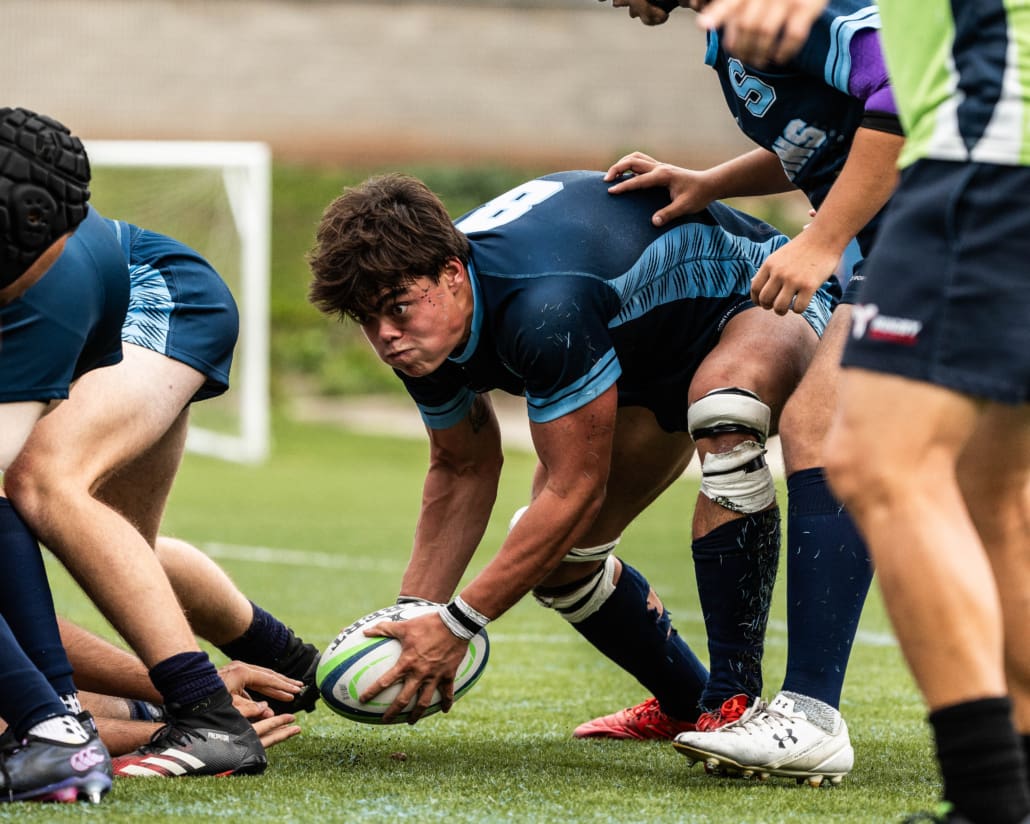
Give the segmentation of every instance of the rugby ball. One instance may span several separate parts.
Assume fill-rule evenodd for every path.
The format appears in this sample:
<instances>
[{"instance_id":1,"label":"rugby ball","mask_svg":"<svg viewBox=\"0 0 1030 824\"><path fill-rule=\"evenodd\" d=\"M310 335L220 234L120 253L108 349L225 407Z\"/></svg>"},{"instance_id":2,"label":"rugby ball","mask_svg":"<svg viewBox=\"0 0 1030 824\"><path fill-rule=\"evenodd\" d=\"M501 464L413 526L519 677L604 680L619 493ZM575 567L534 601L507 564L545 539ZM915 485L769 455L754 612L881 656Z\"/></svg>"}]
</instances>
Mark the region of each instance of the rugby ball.
<instances>
[{"instance_id":1,"label":"rugby ball","mask_svg":"<svg viewBox=\"0 0 1030 824\"><path fill-rule=\"evenodd\" d=\"M414 604L409 603L389 606L366 615L343 629L322 654L316 673L316 681L323 700L335 712L351 720L372 724L384 724L383 716L401 689L402 683L393 684L366 703L359 702L359 696L380 677L394 666L402 650L401 642L391 638L363 635L364 629L386 621L401 621L438 611L439 607L430 603ZM489 641L485 629L474 636L455 676L454 695L455 701L466 693L481 676L489 657ZM422 717L438 712L441 708L441 695L437 690ZM408 721L415 704L414 700L389 723L403 723Z\"/></svg>"}]
</instances>

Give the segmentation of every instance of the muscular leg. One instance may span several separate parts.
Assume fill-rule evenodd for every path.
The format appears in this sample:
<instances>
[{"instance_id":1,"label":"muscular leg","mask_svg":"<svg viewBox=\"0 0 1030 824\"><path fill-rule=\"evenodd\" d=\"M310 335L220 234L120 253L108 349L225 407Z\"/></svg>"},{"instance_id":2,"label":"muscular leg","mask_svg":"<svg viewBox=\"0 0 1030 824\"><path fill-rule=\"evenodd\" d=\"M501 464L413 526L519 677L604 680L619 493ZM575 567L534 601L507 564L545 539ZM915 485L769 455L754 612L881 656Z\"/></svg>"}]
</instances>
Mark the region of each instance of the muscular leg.
<instances>
[{"instance_id":1,"label":"muscular leg","mask_svg":"<svg viewBox=\"0 0 1030 824\"><path fill-rule=\"evenodd\" d=\"M1021 821L1030 808L1021 746L1009 716L1004 651L1003 609L990 559L973 518L985 518L991 490L1011 499L993 502L1005 519L1022 517L1023 497L1027 438L1025 410L1016 432L978 431L979 407L974 401L946 389L893 376L856 369L846 371L842 384L840 424L831 436L828 468L835 488L851 508L867 539L878 570L884 598L905 657L930 709L947 798L972 821ZM964 484L990 473L985 467L1013 476L991 482L987 493L968 508L955 472L961 454ZM1004 569L1009 561L996 547L991 555ZM1004 454L1012 448L1021 450L1018 458ZM998 533L1012 532L1007 524ZM1019 542L1025 545L1025 528Z\"/></svg>"},{"instance_id":2,"label":"muscular leg","mask_svg":"<svg viewBox=\"0 0 1030 824\"><path fill-rule=\"evenodd\" d=\"M250 691L255 700L266 700L277 713L312 711L319 696L314 677L321 651L311 644L306 644L289 626L245 597L225 572L205 554L187 542L164 536L157 538L157 555L182 605L191 626L198 635L216 646L229 658L267 667L304 682L305 688L288 702Z\"/></svg>"},{"instance_id":3,"label":"muscular leg","mask_svg":"<svg viewBox=\"0 0 1030 824\"><path fill-rule=\"evenodd\" d=\"M836 489L852 509L866 536L880 575L883 593L902 647L931 709L975 698L1004 694L1001 612L990 566L954 475L957 459L975 426L976 405L949 391L895 377L855 370L844 375L840 426L830 445L830 476Z\"/></svg>"},{"instance_id":4,"label":"muscular leg","mask_svg":"<svg viewBox=\"0 0 1030 824\"><path fill-rule=\"evenodd\" d=\"M1026 540L1030 530L1030 414L1026 407L989 406L959 460L957 475L962 494L991 565L1000 600L1003 619L1006 681L1015 712L1016 727L1024 735L1030 734L1030 646L1025 641L1025 632L1030 623L1030 546Z\"/></svg>"},{"instance_id":5,"label":"muscular leg","mask_svg":"<svg viewBox=\"0 0 1030 824\"><path fill-rule=\"evenodd\" d=\"M842 303L834 311L808 367L796 388L784 406L779 428L786 474L823 466L825 444L838 404L841 354L851 329L852 305Z\"/></svg>"},{"instance_id":6,"label":"muscular leg","mask_svg":"<svg viewBox=\"0 0 1030 824\"><path fill-rule=\"evenodd\" d=\"M61 644L48 580L37 541L28 526L11 505L0 486L0 611L21 648L72 710L77 710L71 666ZM38 402L0 403L0 482L3 478L3 471L20 451L32 430L47 408L45 404Z\"/></svg>"},{"instance_id":7,"label":"muscular leg","mask_svg":"<svg viewBox=\"0 0 1030 824\"><path fill-rule=\"evenodd\" d=\"M702 494L698 497L693 524L693 553L698 589L706 623L712 673L703 698L705 709L714 710L735 694L759 695L762 687L761 663L765 631L778 561L780 531L778 510L774 502L761 512L732 511ZM694 403L711 391L723 387L739 387L753 392L771 409L774 430L780 413L808 365L817 344L817 336L802 317L794 315L781 318L756 308L739 314L728 323L716 348L709 354L695 376L690 389L690 403ZM710 453L724 453L755 436L742 432L730 432L698 439L697 446L702 463Z\"/></svg>"},{"instance_id":8,"label":"muscular leg","mask_svg":"<svg viewBox=\"0 0 1030 824\"><path fill-rule=\"evenodd\" d=\"M782 690L816 699L838 709L848 661L873 572L867 549L849 514L829 490L822 467L825 442L837 404L841 356L851 325L852 306L844 303L836 308L807 372L784 409L779 428L787 478L787 591L788 657Z\"/></svg>"},{"instance_id":9,"label":"muscular leg","mask_svg":"<svg viewBox=\"0 0 1030 824\"><path fill-rule=\"evenodd\" d=\"M636 677L657 699L662 711L671 718L692 722L698 714L698 701L708 673L673 627L671 617L653 588L639 572L613 556L611 589L591 613L569 622L601 652ZM602 546L616 540L631 521L681 475L693 454L693 443L687 434L662 431L650 410L626 406L618 411L607 499L589 531L579 543L584 547ZM538 598L545 599L592 587L588 581L603 574L603 560L577 563L564 562L534 591ZM577 730L577 735L610 734L606 729L584 730L597 722L591 722Z\"/></svg>"},{"instance_id":10,"label":"muscular leg","mask_svg":"<svg viewBox=\"0 0 1030 824\"><path fill-rule=\"evenodd\" d=\"M146 665L151 679L171 716L162 738L113 765L119 775L173 774L150 769L145 763L150 751L170 752L185 736L191 737L194 754L176 767L175 773L208 774L218 771L261 772L266 762L261 744L248 721L233 707L230 695L206 653L201 651L152 547L170 487L180 461L184 443L189 402L203 382L203 376L189 366L139 346L124 344L121 364L85 374L72 389L68 400L36 427L6 477L8 491L43 542L54 552Z\"/></svg>"},{"instance_id":11,"label":"muscular leg","mask_svg":"<svg viewBox=\"0 0 1030 824\"><path fill-rule=\"evenodd\" d=\"M254 614L251 604L221 568L205 554L187 542L161 535L156 542L157 556L175 591L192 628L197 635L218 646L239 638L249 627Z\"/></svg>"},{"instance_id":12,"label":"muscular leg","mask_svg":"<svg viewBox=\"0 0 1030 824\"><path fill-rule=\"evenodd\" d=\"M87 373L74 385L69 399L38 424L5 479L9 494L42 541L61 559L106 616L148 666L185 651L200 651L150 544L181 455L187 403L202 382L202 376L190 367L140 347L125 345L125 358L120 365Z\"/></svg>"}]
</instances>

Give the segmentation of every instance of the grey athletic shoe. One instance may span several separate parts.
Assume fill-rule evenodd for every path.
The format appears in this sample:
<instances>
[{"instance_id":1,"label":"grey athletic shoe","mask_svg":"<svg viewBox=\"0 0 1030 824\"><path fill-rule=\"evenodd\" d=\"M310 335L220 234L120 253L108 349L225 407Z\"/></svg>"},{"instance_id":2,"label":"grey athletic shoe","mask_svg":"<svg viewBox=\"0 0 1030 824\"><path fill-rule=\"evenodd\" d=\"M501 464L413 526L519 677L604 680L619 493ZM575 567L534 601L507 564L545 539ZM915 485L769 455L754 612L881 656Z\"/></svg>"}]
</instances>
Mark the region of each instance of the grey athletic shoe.
<instances>
[{"instance_id":1,"label":"grey athletic shoe","mask_svg":"<svg viewBox=\"0 0 1030 824\"><path fill-rule=\"evenodd\" d=\"M108 751L97 735L90 716L90 726L83 725L90 737L86 742L77 744L64 743L29 735L23 742L10 741L0 753L0 801L20 801L25 800L73 803L81 798L96 804L112 787L112 765Z\"/></svg>"}]
</instances>

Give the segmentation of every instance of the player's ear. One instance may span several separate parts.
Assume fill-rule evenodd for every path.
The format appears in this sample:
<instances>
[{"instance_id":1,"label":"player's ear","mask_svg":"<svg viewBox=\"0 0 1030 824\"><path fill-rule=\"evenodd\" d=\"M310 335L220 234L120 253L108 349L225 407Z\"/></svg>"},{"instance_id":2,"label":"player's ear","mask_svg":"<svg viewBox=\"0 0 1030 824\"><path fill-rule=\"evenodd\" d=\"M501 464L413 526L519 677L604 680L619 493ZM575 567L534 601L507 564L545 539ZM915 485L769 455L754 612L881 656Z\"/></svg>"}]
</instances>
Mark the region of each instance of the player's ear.
<instances>
[{"instance_id":1,"label":"player's ear","mask_svg":"<svg viewBox=\"0 0 1030 824\"><path fill-rule=\"evenodd\" d=\"M447 259L441 270L441 280L447 287L453 291L463 288L468 282L468 276L465 264L458 257L452 257Z\"/></svg>"}]
</instances>

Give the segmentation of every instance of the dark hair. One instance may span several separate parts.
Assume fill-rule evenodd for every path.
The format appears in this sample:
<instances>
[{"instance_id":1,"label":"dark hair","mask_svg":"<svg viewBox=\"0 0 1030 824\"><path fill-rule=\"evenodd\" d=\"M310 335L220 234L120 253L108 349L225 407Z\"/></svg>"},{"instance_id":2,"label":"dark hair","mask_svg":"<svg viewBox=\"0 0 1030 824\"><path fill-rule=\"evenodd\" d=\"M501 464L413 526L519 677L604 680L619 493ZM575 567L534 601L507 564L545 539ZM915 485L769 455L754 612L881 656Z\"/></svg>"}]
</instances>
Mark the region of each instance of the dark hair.
<instances>
[{"instance_id":1,"label":"dark hair","mask_svg":"<svg viewBox=\"0 0 1030 824\"><path fill-rule=\"evenodd\" d=\"M324 313L350 317L360 323L376 311L384 294L406 288L413 280L426 276L436 282L445 263L453 257L468 263L469 247L467 238L455 226L441 200L420 180L403 174L388 174L370 178L358 186L347 189L326 208L316 233L316 244L307 257L314 278L309 291L310 301Z\"/></svg>"},{"instance_id":2,"label":"dark hair","mask_svg":"<svg viewBox=\"0 0 1030 824\"><path fill-rule=\"evenodd\" d=\"M84 220L88 211L90 168L87 155L81 142L61 123L23 108L0 108L0 289L22 275L40 255L59 238Z\"/></svg>"}]
</instances>

